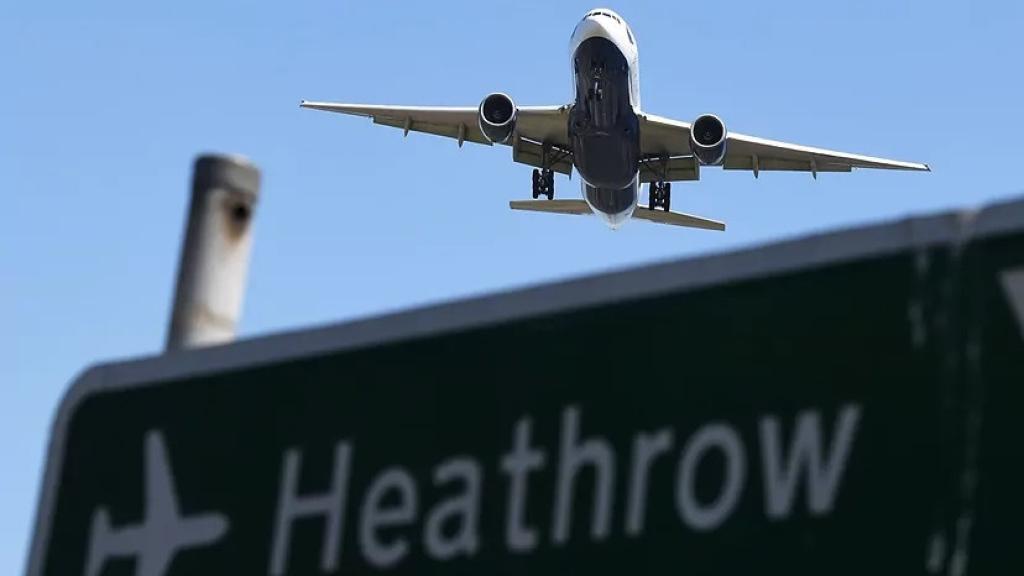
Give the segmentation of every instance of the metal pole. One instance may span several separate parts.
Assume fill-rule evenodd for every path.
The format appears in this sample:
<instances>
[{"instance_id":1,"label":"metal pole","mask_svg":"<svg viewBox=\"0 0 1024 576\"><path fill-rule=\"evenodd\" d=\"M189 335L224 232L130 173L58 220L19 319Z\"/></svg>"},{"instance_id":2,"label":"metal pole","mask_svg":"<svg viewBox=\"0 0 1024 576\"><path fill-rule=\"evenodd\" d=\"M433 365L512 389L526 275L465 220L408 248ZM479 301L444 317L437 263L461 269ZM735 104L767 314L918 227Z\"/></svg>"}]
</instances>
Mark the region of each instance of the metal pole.
<instances>
[{"instance_id":1,"label":"metal pole","mask_svg":"<svg viewBox=\"0 0 1024 576\"><path fill-rule=\"evenodd\" d=\"M251 223L259 193L260 175L259 169L242 156L204 155L197 158L194 168L190 206L180 261L173 307L167 339L167 349L171 350L224 343L233 340L243 301L252 238Z\"/></svg>"}]
</instances>

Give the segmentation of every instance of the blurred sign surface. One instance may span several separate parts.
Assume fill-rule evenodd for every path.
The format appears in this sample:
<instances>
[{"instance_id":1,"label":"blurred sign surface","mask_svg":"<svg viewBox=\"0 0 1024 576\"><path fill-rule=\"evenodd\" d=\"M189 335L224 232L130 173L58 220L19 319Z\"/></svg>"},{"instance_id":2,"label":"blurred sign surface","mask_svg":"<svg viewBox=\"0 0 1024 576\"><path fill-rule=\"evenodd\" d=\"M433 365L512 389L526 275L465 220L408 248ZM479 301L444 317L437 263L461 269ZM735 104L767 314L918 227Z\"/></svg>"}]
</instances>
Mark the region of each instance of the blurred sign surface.
<instances>
[{"instance_id":1,"label":"blurred sign surface","mask_svg":"<svg viewBox=\"0 0 1024 576\"><path fill-rule=\"evenodd\" d=\"M917 219L786 242L758 249L620 272L347 324L91 368L69 390L55 421L28 571L31 575L302 574L528 574L947 573L958 562L971 574L1015 566L1008 542L1022 478L1019 464L997 456L1013 449L1014 408L1021 405L1024 357L1020 319L1024 260L1024 202L988 208L969 221L957 214Z\"/></svg>"}]
</instances>

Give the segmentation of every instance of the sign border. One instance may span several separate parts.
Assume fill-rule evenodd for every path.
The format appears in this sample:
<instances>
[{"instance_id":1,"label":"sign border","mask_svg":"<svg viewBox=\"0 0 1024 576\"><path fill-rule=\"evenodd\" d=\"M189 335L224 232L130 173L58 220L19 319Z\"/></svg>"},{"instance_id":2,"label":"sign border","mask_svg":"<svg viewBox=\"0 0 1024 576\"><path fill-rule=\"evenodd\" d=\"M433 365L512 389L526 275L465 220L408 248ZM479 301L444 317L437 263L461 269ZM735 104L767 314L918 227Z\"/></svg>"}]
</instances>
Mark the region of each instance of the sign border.
<instances>
[{"instance_id":1,"label":"sign border","mask_svg":"<svg viewBox=\"0 0 1024 576\"><path fill-rule=\"evenodd\" d=\"M88 397L103 392L147 386L157 382L303 358L322 353L343 351L498 324L503 322L595 306L606 303L654 297L664 293L694 290L722 283L747 280L899 252L908 249L923 250L941 243L963 244L970 240L1024 230L1024 198L989 205L978 211L969 210L906 218L888 222L801 237L736 251L682 259L494 293L325 326L278 333L210 347L92 365L78 375L63 396L53 420L26 568L27 576L40 576L49 538L68 425L78 405Z\"/></svg>"}]
</instances>

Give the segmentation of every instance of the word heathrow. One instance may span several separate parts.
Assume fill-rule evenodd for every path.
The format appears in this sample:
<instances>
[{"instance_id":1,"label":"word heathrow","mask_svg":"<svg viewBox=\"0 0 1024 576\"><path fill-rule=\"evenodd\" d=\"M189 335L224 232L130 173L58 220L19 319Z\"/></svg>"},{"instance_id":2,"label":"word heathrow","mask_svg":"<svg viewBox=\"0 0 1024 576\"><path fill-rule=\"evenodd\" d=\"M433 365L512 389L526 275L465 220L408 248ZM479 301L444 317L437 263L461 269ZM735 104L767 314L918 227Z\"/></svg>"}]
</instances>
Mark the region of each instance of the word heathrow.
<instances>
[{"instance_id":1,"label":"word heathrow","mask_svg":"<svg viewBox=\"0 0 1024 576\"><path fill-rule=\"evenodd\" d=\"M627 440L628 454L617 453L611 440L591 431L583 433L583 408L574 404L561 409L558 439L534 438L534 418L524 414L511 429L511 447L494 462L483 462L469 455L455 455L434 465L429 478L419 478L408 468L398 465L376 471L364 493L350 493L352 470L360 464L356 439L342 439L335 444L328 488L322 492L299 491L304 450L292 447L284 452L268 571L273 576L287 574L296 522L318 518L323 526L318 563L322 573L336 572L345 554L358 554L367 565L382 570L397 567L416 550L439 562L472 557L481 552L481 507L496 506L502 515L500 539L489 533L488 546L503 546L507 554L526 555L543 546L561 547L574 537L600 543L618 531L628 539L643 536L653 507L671 507L681 526L695 533L713 531L728 521L749 482L761 485L746 493L763 494L763 511L768 520L784 521L802 504L811 516L828 515L836 500L861 416L860 404L840 406L830 426L816 409L799 412L791 424L769 414L758 419L754 443L745 442L735 426L723 421L705 423L684 436L670 426L636 433ZM670 478L672 498L649 502L650 486ZM505 494L483 494L485 475L500 475ZM429 507L421 505L424 493L445 495ZM710 492L698 480L710 474L719 480ZM527 510L551 510L548 518L528 518ZM549 497L544 506L530 505L531 497ZM755 462L761 471L759 482L748 469ZM343 543L355 542L355 550L343 550ZM589 510L588 524L579 521Z\"/></svg>"}]
</instances>

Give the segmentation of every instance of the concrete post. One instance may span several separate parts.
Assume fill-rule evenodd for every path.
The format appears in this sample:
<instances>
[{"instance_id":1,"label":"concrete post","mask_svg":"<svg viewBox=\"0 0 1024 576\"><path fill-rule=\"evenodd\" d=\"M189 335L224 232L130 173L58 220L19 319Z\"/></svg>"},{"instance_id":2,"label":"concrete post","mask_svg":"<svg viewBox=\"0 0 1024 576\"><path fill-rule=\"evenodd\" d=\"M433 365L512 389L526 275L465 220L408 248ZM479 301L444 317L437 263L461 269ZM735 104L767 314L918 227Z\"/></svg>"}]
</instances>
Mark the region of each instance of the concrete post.
<instances>
[{"instance_id":1,"label":"concrete post","mask_svg":"<svg viewBox=\"0 0 1024 576\"><path fill-rule=\"evenodd\" d=\"M259 193L260 171L247 160L239 156L202 155L195 162L190 206L180 261L175 296L167 339L167 349L171 350L223 343L233 340L243 301L251 244L251 223Z\"/></svg>"}]
</instances>

